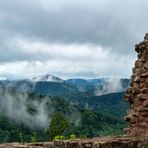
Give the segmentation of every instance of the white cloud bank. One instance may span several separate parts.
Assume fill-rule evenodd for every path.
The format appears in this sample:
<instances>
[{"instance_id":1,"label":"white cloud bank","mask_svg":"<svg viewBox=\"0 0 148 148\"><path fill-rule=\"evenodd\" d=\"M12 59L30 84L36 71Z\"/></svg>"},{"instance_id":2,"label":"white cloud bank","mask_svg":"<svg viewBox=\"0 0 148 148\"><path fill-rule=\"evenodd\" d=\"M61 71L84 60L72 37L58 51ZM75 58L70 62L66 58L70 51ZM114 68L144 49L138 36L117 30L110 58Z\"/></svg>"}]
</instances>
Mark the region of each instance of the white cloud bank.
<instances>
[{"instance_id":1,"label":"white cloud bank","mask_svg":"<svg viewBox=\"0 0 148 148\"><path fill-rule=\"evenodd\" d=\"M110 76L129 77L130 75L132 66L135 59L134 45L143 39L144 34L147 32L148 20L148 8L147 10L148 1L144 0L76 0L5 0L0 2L0 77L12 77L12 73L16 77L27 77L34 76L38 74L50 73L65 77L91 77Z\"/></svg>"},{"instance_id":2,"label":"white cloud bank","mask_svg":"<svg viewBox=\"0 0 148 148\"><path fill-rule=\"evenodd\" d=\"M108 77L113 76L128 77L130 76L131 68L135 59L134 55L120 55L113 52L111 48L92 45L90 44L71 44L49 43L41 41L31 41L27 39L23 38L15 38L9 41L9 46L12 48L8 48L9 53L18 51L18 56L22 56L26 58L18 58L11 62L0 62L0 77L5 77L11 78L9 77L18 78L30 78L37 75L49 73L57 75L64 78L73 77L82 77L86 78L97 77Z\"/></svg>"}]
</instances>

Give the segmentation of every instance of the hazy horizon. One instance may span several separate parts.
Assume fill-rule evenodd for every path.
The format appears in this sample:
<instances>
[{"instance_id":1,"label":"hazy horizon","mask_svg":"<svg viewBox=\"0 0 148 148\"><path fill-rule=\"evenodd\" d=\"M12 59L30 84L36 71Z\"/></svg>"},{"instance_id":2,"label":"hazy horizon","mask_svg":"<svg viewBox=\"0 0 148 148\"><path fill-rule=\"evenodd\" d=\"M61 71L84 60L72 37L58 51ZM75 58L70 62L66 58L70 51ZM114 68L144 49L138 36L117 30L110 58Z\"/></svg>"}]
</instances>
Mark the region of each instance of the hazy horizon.
<instances>
[{"instance_id":1,"label":"hazy horizon","mask_svg":"<svg viewBox=\"0 0 148 148\"><path fill-rule=\"evenodd\" d=\"M113 78L118 79L130 79L130 77L119 77L115 76L105 77L77 77L79 76L71 77L66 77L62 76L64 77L57 75L55 75L50 73L50 75L60 78L64 80L73 79L81 79L88 80L103 79L113 79L111 78L115 79ZM18 80L31 80L36 77L48 75L49 73L48 74L46 73L44 74L35 75L32 77L14 77L16 76L12 77L13 76L7 77L0 77L0 81L6 80L10 81L9 80L11 81L16 80L20 81Z\"/></svg>"}]
</instances>

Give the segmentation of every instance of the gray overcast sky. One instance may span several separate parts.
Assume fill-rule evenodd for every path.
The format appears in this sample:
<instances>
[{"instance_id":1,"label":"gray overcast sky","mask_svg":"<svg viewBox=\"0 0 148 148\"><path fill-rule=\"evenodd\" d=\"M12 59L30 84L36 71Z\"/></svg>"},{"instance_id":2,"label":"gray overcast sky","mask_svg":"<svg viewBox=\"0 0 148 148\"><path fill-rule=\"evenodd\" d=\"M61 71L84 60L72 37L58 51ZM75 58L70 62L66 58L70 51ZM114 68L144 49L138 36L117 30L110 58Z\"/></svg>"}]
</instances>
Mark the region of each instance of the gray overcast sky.
<instances>
[{"instance_id":1,"label":"gray overcast sky","mask_svg":"<svg viewBox=\"0 0 148 148\"><path fill-rule=\"evenodd\" d=\"M27 78L42 74L51 73L64 78L77 77L91 78L116 76L119 77L130 77L132 67L136 58L136 54L134 50L134 45L142 40L144 35L148 30L148 0L5 0L0 2L0 78L6 77L9 78Z\"/></svg>"}]
</instances>

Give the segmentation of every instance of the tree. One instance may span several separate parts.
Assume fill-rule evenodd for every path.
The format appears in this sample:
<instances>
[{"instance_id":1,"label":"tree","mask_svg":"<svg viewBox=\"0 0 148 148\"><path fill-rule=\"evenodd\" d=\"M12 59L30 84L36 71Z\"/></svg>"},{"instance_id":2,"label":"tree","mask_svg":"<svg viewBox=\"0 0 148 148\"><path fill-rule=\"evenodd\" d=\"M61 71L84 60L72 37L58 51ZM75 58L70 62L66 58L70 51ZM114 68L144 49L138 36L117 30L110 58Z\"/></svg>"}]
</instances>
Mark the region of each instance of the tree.
<instances>
[{"instance_id":1,"label":"tree","mask_svg":"<svg viewBox=\"0 0 148 148\"><path fill-rule=\"evenodd\" d=\"M66 128L67 130L69 126L69 122L67 118L61 113L58 112L54 114L50 123L49 128L47 131L49 135L51 141L52 140L56 137L54 136L57 136L63 134L66 130Z\"/></svg>"}]
</instances>

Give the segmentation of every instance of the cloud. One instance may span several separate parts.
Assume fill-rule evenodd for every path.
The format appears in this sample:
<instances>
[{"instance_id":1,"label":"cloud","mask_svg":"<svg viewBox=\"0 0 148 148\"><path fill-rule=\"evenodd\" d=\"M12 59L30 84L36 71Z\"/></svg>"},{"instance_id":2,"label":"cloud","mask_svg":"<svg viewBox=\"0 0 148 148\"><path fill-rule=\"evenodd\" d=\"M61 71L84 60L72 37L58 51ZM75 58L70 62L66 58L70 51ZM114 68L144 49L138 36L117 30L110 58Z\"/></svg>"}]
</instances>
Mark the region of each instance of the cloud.
<instances>
[{"instance_id":1,"label":"cloud","mask_svg":"<svg viewBox=\"0 0 148 148\"><path fill-rule=\"evenodd\" d=\"M52 117L56 111L52 98L48 97L41 97L35 96L33 97L29 94L28 89L28 84L21 86L21 92L19 91L12 91L12 83L6 83L8 84L4 87L0 87L0 114L2 114L9 118L10 119L20 124L22 124L31 129L34 130L38 129L45 130L47 129L52 118ZM74 104L69 104L71 108L72 112L70 117L68 117L71 123L72 123L76 126L78 126L80 124L81 118L80 113L74 108Z\"/></svg>"},{"instance_id":2,"label":"cloud","mask_svg":"<svg viewBox=\"0 0 148 148\"><path fill-rule=\"evenodd\" d=\"M105 71L109 73L118 75L119 74L127 76L131 72L128 70L124 71L119 68L120 65L123 69L123 61L128 64L126 66L131 68L135 54L133 50L135 44L143 39L143 35L147 30L148 23L147 16L147 6L148 2L143 0L90 0L43 0L27 0L23 1L17 0L12 0L10 1L6 0L0 2L0 61L1 65L14 65L19 62L20 65L24 62L34 65L34 63L42 63L42 65L51 62L51 65L56 65L60 61L62 68L68 66L72 67L65 70L70 69L69 73L74 71L73 68L75 69L78 76L91 74L93 77L97 73L101 73L100 75L104 74ZM92 67L96 69L97 72L84 70L90 68L92 71ZM102 57L95 56L95 54L105 56L104 58ZM95 58L103 59L95 62ZM53 71L52 67L48 67L49 71ZM106 53L110 53L107 59ZM56 66L54 71L60 71L58 70ZM118 69L113 67L118 65ZM61 73L66 73L62 69ZM80 64L80 63L84 63L82 67ZM77 70L81 67L83 70ZM90 64L87 61L89 58ZM78 64L79 63L79 66L73 66ZM81 51L83 54L79 55ZM90 50L86 49L90 47ZM112 59L108 59L110 56ZM115 64L112 66L109 64ZM115 69L115 72L111 71ZM123 72L119 72L120 69ZM4 75L1 72L0 75ZM123 56L120 60L121 55Z\"/></svg>"},{"instance_id":3,"label":"cloud","mask_svg":"<svg viewBox=\"0 0 148 148\"><path fill-rule=\"evenodd\" d=\"M147 2L143 0L136 0L138 1L130 0L121 1L113 0L103 0L105 1L97 0L83 0L79 1L77 0L73 1L73 0L68 1L66 0L44 0L46 1L39 0L35 1L35 0L24 1L14 0L10 1L0 1L0 16L2 22L1 26L2 30L8 31L5 34L13 33L13 35L21 35L25 36L29 38L35 38L45 40L51 42L77 43L87 43L100 44L103 46L112 46L114 51L118 52L127 53L130 49L132 47L133 41L141 40L144 34L147 30L148 21L145 19L147 16L146 4Z\"/></svg>"},{"instance_id":4,"label":"cloud","mask_svg":"<svg viewBox=\"0 0 148 148\"><path fill-rule=\"evenodd\" d=\"M97 52L98 53L97 55L98 58L103 58L103 56L107 55L109 51L112 49L105 47L103 50L103 47L99 46L95 46L91 44L65 44L49 43L41 41L35 41L29 40L25 38L15 38L7 41L5 41L4 45L7 46L7 50L2 59L0 59L1 63L3 61L9 62L11 60L17 61L30 60L30 61L41 60L57 59L68 60L79 60L83 61L83 59L85 60L89 58L95 58ZM11 59L9 59L9 57L11 54ZM103 51L103 54L98 54L101 53L102 53ZM8 57L7 55L8 53Z\"/></svg>"},{"instance_id":5,"label":"cloud","mask_svg":"<svg viewBox=\"0 0 148 148\"><path fill-rule=\"evenodd\" d=\"M11 92L9 87L7 88L0 88L0 95L1 93L0 102L1 100L0 107L0 113L2 113L9 118L14 120L17 122L22 124L22 123L26 126L31 128L32 129L37 129L37 128L41 129L45 129L47 128L52 115L54 111L54 109L52 106L50 109L50 117L49 115L46 104L49 103L51 104L51 100L50 102L49 98L44 98L40 101L35 100L31 100L31 99L27 92L20 93L16 92L18 93ZM31 113L31 111L29 113L29 109L31 110L31 109L35 111L36 112ZM41 124L38 124L39 123Z\"/></svg>"},{"instance_id":6,"label":"cloud","mask_svg":"<svg viewBox=\"0 0 148 148\"><path fill-rule=\"evenodd\" d=\"M121 79L116 77L111 77L109 78L104 80L104 84L102 89L100 91L100 88L96 88L95 93L96 96L100 96L106 94L114 93L117 92L115 93L119 92L123 92L124 90L122 84Z\"/></svg>"},{"instance_id":7,"label":"cloud","mask_svg":"<svg viewBox=\"0 0 148 148\"><path fill-rule=\"evenodd\" d=\"M84 78L97 77L117 76L128 77L131 71L130 68L132 67L135 57L131 55L120 55L113 53L111 48L104 47L87 44L52 44L44 42L37 42L39 41L33 42L26 39L15 39L8 44L13 48L10 48L10 53L15 51L11 49L18 51L18 55L25 57L25 59L21 58L19 59L14 56L15 61L9 62L8 58L4 64L1 60L0 69L0 76L2 77L7 76L8 78L13 76L15 78L28 78L36 76L36 75L50 73L55 74L64 78L69 77L86 77ZM125 71L125 67L127 67L126 69ZM19 51L18 49L19 46Z\"/></svg>"}]
</instances>

